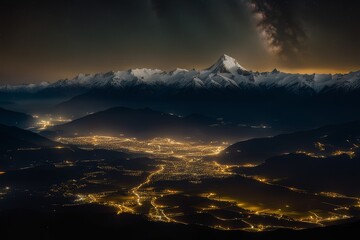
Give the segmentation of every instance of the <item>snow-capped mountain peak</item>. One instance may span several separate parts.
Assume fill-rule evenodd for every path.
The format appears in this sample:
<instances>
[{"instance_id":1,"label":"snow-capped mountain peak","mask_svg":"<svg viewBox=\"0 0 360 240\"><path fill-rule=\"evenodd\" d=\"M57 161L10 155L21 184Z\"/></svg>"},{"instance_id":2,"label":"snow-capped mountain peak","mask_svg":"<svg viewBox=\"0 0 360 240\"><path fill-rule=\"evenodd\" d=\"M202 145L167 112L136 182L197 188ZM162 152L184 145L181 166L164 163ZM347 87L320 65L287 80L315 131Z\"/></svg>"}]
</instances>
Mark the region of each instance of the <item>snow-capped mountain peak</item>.
<instances>
[{"instance_id":1,"label":"snow-capped mountain peak","mask_svg":"<svg viewBox=\"0 0 360 240\"><path fill-rule=\"evenodd\" d=\"M239 73L243 71L248 71L243 67L233 58L225 54L223 55L222 55L216 63L206 70L214 73L228 73L235 74Z\"/></svg>"}]
</instances>

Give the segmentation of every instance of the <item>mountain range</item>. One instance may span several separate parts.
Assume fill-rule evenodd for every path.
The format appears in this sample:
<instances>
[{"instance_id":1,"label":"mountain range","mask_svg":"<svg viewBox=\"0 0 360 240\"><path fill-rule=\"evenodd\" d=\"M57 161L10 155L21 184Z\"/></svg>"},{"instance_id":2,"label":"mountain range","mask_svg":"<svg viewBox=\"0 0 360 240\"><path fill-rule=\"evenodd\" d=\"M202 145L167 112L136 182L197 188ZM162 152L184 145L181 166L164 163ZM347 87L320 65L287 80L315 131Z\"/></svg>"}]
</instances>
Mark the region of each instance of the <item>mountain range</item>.
<instances>
[{"instance_id":1,"label":"mountain range","mask_svg":"<svg viewBox=\"0 0 360 240\"><path fill-rule=\"evenodd\" d=\"M222 118L235 122L254 125L270 125L281 130L295 130L318 127L322 125L352 121L360 119L359 105L353 103L360 101L360 71L346 74L293 74L281 72L277 70L270 72L258 72L244 69L234 58L224 55L214 64L205 70L192 70L178 69L168 72L156 69L131 69L127 71L122 71L92 74L81 74L73 79L62 80L52 83L46 83L12 86L0 86L0 100L18 103L22 100L40 100L40 104L49 103L46 109L34 103L30 108L38 108L32 112L44 112L71 117L73 119L110 108L121 106L133 108L144 108L149 107L163 112L174 113L178 115L187 115L195 113L215 118ZM29 111L27 107L16 109Z\"/></svg>"},{"instance_id":2,"label":"mountain range","mask_svg":"<svg viewBox=\"0 0 360 240\"><path fill-rule=\"evenodd\" d=\"M274 89L284 89L294 94L316 94L334 91L335 90L346 92L352 91L360 89L360 71L346 74L293 74L281 72L275 69L271 72L260 72L247 70L243 67L233 58L224 54L217 62L210 67L204 70L195 70L178 69L168 72L156 69L131 69L127 71L113 71L105 73L89 74L79 74L76 78L62 80L52 83L43 82L38 84L18 85L6 85L0 86L0 92L4 93L9 92L25 92L35 94L46 94L47 91L51 92L55 89L73 89L76 93L85 92L92 89L113 88L120 89L138 87L158 88L181 89L232 89L238 91L250 89L261 89L265 90Z\"/></svg>"}]
</instances>

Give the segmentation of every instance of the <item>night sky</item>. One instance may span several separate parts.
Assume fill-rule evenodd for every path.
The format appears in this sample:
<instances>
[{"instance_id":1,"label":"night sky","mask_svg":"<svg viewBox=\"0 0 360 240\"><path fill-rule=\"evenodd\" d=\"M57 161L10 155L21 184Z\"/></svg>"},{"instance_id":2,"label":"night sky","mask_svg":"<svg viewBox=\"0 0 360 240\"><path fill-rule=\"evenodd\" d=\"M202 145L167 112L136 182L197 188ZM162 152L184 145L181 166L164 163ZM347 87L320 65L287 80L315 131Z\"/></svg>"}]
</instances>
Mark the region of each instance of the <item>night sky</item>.
<instances>
[{"instance_id":1,"label":"night sky","mask_svg":"<svg viewBox=\"0 0 360 240\"><path fill-rule=\"evenodd\" d=\"M80 73L91 73L127 69L137 67L159 68L165 70L171 70L177 67L202 69L212 64L224 53L234 57L247 69L265 71L277 68L284 71L306 73L320 72L333 73L360 70L360 1L350 0L164 0L64 0L60 1L38 0L3 0L0 4L0 84L8 84L49 81L72 77Z\"/></svg>"}]
</instances>

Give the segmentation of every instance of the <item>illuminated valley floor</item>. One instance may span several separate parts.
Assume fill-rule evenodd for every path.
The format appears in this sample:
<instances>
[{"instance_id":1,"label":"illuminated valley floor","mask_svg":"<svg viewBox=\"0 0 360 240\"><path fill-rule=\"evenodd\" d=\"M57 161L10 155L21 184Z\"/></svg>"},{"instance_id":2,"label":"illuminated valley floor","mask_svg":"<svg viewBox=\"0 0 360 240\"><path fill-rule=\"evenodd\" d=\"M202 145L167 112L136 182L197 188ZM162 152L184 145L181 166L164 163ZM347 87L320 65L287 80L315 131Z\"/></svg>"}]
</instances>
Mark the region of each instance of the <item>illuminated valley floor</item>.
<instances>
[{"instance_id":1,"label":"illuminated valley floor","mask_svg":"<svg viewBox=\"0 0 360 240\"><path fill-rule=\"evenodd\" d=\"M96 162L96 168L91 168L78 178L53 186L52 191L74 199L74 204L93 203L114 207L119 214L126 212L145 215L153 221L176 222L186 224L196 224L226 230L239 229L253 231L260 231L281 228L300 229L333 224L350 219L355 216L352 210L359 207L360 199L329 192L313 193L288 186L277 185L276 181L258 176L248 176L241 173L239 169L253 166L241 166L225 165L212 161L206 161L204 157L215 155L225 148L228 144L215 142L207 144L198 142L181 142L170 139L158 138L147 141L121 137L92 136L90 137L60 138L57 141L87 149L101 149L125 151L139 154L139 158L129 159L127 163L117 166L107 164L103 159L91 160ZM70 168L81 164L86 166L86 160L79 162L69 160L56 166Z\"/></svg>"}]
</instances>

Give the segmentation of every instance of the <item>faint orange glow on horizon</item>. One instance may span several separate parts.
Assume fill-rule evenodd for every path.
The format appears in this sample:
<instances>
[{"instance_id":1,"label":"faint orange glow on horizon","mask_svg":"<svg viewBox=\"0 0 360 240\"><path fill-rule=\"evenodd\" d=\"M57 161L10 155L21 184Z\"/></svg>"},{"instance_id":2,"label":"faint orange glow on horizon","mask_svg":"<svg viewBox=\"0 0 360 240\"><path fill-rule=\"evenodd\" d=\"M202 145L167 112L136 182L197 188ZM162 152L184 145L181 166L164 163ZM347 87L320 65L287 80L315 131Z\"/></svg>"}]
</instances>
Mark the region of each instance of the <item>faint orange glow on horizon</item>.
<instances>
[{"instance_id":1,"label":"faint orange glow on horizon","mask_svg":"<svg viewBox=\"0 0 360 240\"><path fill-rule=\"evenodd\" d=\"M16 72L16 75L0 79L0 85L5 84L15 85L20 84L38 83L44 81L52 83L62 79L72 79L80 74L89 74L104 73L112 71L126 71L133 68L141 68L160 69L168 72L174 70L176 67L169 67L162 64L155 68L156 65L145 64L143 65L127 64L120 67L114 65L104 66L79 67L75 69L62 68L58 66L56 67L48 67L39 71L35 68L28 67L15 70L12 72ZM282 72L294 74L346 74L351 72L360 71L360 66L356 67L352 66L339 68L310 68L284 67L275 63L270 66L257 67L252 65L243 65L247 70L255 72L270 72L275 68ZM202 65L196 64L191 67L187 64L183 63L178 65L179 68L190 70L194 69L200 71L207 69L212 64ZM242 61L237 61L241 64Z\"/></svg>"},{"instance_id":2,"label":"faint orange glow on horizon","mask_svg":"<svg viewBox=\"0 0 360 240\"><path fill-rule=\"evenodd\" d=\"M301 68L297 69L289 68L284 68L278 69L279 71L288 73L297 74L347 74L351 72L360 71L360 67L350 70L348 69L337 69L319 68Z\"/></svg>"}]
</instances>

